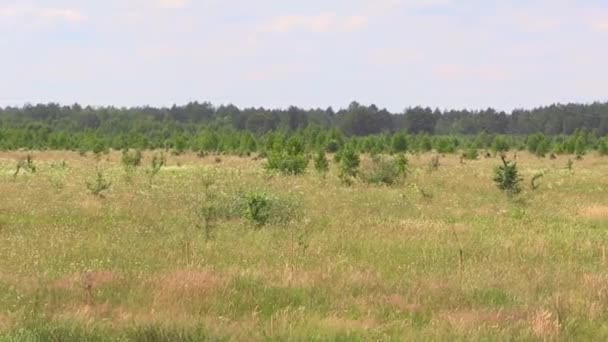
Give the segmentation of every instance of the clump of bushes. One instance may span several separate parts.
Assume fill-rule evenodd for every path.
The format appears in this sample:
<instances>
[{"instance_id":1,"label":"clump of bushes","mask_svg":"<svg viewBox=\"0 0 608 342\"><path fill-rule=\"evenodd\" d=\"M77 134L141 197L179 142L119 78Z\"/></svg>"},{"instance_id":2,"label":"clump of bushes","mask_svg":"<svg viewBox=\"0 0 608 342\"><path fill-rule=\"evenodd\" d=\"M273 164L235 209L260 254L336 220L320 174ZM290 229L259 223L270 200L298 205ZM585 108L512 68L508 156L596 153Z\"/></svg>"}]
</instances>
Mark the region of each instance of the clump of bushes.
<instances>
[{"instance_id":1,"label":"clump of bushes","mask_svg":"<svg viewBox=\"0 0 608 342\"><path fill-rule=\"evenodd\" d=\"M303 143L297 139L293 138L287 142L285 146L276 146L268 155L266 166L266 169L278 171L285 174L294 175L298 175L304 173L308 165L309 160L306 154L305 156Z\"/></svg>"}]
</instances>

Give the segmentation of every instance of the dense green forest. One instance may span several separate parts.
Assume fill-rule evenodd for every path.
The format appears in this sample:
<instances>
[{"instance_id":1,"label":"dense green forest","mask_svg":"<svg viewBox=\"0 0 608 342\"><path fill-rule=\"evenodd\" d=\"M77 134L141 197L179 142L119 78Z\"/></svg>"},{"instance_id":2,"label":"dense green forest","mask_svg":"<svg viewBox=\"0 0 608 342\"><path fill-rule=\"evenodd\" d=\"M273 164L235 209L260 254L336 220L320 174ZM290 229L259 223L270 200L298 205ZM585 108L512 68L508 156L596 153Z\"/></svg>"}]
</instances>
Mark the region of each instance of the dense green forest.
<instances>
[{"instance_id":1,"label":"dense green forest","mask_svg":"<svg viewBox=\"0 0 608 342\"><path fill-rule=\"evenodd\" d=\"M394 152L436 150L444 154L469 149L491 149L495 151L514 149L527 149L539 155L550 153L572 153L583 154L589 149L608 150L604 136L608 135L608 103L554 105L527 110L520 109L507 113L490 109L474 111L468 110L443 110L419 107L407 108L401 113L391 113L374 105L367 106L354 102L344 109L302 109L295 107L284 109L247 108L241 109L231 105L215 106L207 102L195 103L167 108L138 107L134 108L63 106L54 103L0 108L0 149L59 149L100 152L110 149L137 148L141 149L166 148L178 153L185 151L238 153L265 152L285 146L290 139L298 142L301 150L310 151L323 149L333 153L348 143L361 152Z\"/></svg>"}]
</instances>

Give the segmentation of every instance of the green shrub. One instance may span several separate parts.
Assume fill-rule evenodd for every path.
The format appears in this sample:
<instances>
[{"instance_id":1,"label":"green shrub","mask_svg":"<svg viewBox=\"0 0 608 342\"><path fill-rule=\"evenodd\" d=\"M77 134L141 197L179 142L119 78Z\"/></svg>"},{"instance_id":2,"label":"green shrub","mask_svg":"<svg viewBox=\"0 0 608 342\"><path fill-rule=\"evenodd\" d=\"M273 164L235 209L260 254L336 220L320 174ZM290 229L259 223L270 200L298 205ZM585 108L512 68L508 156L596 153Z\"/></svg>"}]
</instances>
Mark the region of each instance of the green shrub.
<instances>
[{"instance_id":1,"label":"green shrub","mask_svg":"<svg viewBox=\"0 0 608 342\"><path fill-rule=\"evenodd\" d=\"M388 185L392 185L402 180L401 176L405 173L400 170L400 166L396 160L386 160L381 157L377 156L376 158L373 158L373 164L371 169L361 172L361 178L367 183L380 185L381 184Z\"/></svg>"},{"instance_id":2,"label":"green shrub","mask_svg":"<svg viewBox=\"0 0 608 342\"><path fill-rule=\"evenodd\" d=\"M246 193L243 198L243 217L255 226L260 227L270 224L287 224L297 216L296 206L291 201L284 198L281 198L266 192L260 191L251 191L253 192Z\"/></svg>"},{"instance_id":3,"label":"green shrub","mask_svg":"<svg viewBox=\"0 0 608 342\"><path fill-rule=\"evenodd\" d=\"M321 150L319 150L315 158L314 162L314 166L317 172L320 173L325 173L328 171L329 167L329 163L326 157L325 151Z\"/></svg>"},{"instance_id":4,"label":"green shrub","mask_svg":"<svg viewBox=\"0 0 608 342\"><path fill-rule=\"evenodd\" d=\"M89 181L86 182L86 186L90 193L98 197L102 198L104 197L103 192L110 189L112 183L105 179L105 178L102 172L98 170L97 175L97 176L94 181L89 182Z\"/></svg>"},{"instance_id":5,"label":"green shrub","mask_svg":"<svg viewBox=\"0 0 608 342\"><path fill-rule=\"evenodd\" d=\"M151 161L150 168L147 172L151 178L152 177L153 177L159 173L162 167L166 166L166 160L165 156L163 152L159 153L161 154L155 154L152 159Z\"/></svg>"},{"instance_id":6,"label":"green shrub","mask_svg":"<svg viewBox=\"0 0 608 342\"><path fill-rule=\"evenodd\" d=\"M607 156L608 154L608 138L603 138L599 143L598 147L598 151L601 156Z\"/></svg>"},{"instance_id":7,"label":"green shrub","mask_svg":"<svg viewBox=\"0 0 608 342\"><path fill-rule=\"evenodd\" d=\"M478 158L478 150L475 148L470 148L466 150L462 155L463 158L469 160L477 160Z\"/></svg>"},{"instance_id":8,"label":"green shrub","mask_svg":"<svg viewBox=\"0 0 608 342\"><path fill-rule=\"evenodd\" d=\"M352 179L356 177L358 173L360 164L360 157L352 147L348 146L340 151L340 173L339 175L342 181L346 184L352 184Z\"/></svg>"},{"instance_id":9,"label":"green shrub","mask_svg":"<svg viewBox=\"0 0 608 342\"><path fill-rule=\"evenodd\" d=\"M132 150L124 149L122 152L121 162L123 166L127 169L130 169L135 168L141 165L142 158L142 154L140 150Z\"/></svg>"},{"instance_id":10,"label":"green shrub","mask_svg":"<svg viewBox=\"0 0 608 342\"><path fill-rule=\"evenodd\" d=\"M395 163L400 173L401 174L405 176L407 174L409 165L409 161L405 155L403 154L399 154L395 160Z\"/></svg>"},{"instance_id":11,"label":"green shrub","mask_svg":"<svg viewBox=\"0 0 608 342\"><path fill-rule=\"evenodd\" d=\"M518 171L517 164L506 160L506 156L502 155L501 158L503 164L497 167L494 171L494 177L493 179L499 189L505 192L510 195L516 194L521 192L520 183L523 179L519 176Z\"/></svg>"},{"instance_id":12,"label":"green shrub","mask_svg":"<svg viewBox=\"0 0 608 342\"><path fill-rule=\"evenodd\" d=\"M302 140L293 137L283 145L279 144L269 153L265 169L278 171L285 174L296 175L304 173L308 165L309 159L304 153L304 146Z\"/></svg>"},{"instance_id":13,"label":"green shrub","mask_svg":"<svg viewBox=\"0 0 608 342\"><path fill-rule=\"evenodd\" d=\"M281 151L274 151L269 154L267 160L265 167L269 170L273 170L278 171L285 174L294 175L298 175L304 173L306 169L309 162L307 156L302 153L300 154L290 154L285 150Z\"/></svg>"}]
</instances>

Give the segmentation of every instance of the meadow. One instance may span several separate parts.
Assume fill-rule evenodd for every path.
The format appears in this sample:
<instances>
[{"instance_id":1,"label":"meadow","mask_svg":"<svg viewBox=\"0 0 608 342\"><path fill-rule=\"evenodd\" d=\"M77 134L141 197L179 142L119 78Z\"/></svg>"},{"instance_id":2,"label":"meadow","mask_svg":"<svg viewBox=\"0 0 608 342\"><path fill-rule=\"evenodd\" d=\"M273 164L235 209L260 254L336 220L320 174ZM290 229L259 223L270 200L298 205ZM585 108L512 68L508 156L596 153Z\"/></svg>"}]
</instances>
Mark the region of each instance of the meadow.
<instances>
[{"instance_id":1,"label":"meadow","mask_svg":"<svg viewBox=\"0 0 608 342\"><path fill-rule=\"evenodd\" d=\"M36 171L21 170L15 177L16 165L26 152L0 152L0 341L54 341L343 340L608 340L608 278L606 248L608 241L608 160L590 153L580 160L560 155L554 160L520 152L516 161L523 178L522 193L510 197L498 189L492 180L494 168L502 162L495 156L463 161L456 155L440 156L434 168L428 167L436 154L408 155L409 165L404 181L388 186L355 181L349 187L339 180L337 165L331 161L328 175L318 175L311 165L304 175L292 176L266 172L263 159L251 157L179 155L166 154L167 163L155 174L149 169L153 153L145 150L142 165L125 171L119 151L97 157L69 152L31 152ZM243 200L257 199L256 193L278 205L261 221L251 220L251 205L243 207ZM98 170L111 186L96 197L86 185L94 184ZM531 177L541 173L537 189L532 189Z\"/></svg>"}]
</instances>

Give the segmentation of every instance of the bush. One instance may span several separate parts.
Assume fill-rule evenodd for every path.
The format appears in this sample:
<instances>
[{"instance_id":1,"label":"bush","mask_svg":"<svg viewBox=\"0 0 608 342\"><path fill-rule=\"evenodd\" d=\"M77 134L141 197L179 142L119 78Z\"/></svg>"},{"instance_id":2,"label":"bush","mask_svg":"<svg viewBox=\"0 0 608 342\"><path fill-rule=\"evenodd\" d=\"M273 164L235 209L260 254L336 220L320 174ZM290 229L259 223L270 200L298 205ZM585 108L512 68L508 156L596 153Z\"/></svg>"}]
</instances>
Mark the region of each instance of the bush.
<instances>
[{"instance_id":1,"label":"bush","mask_svg":"<svg viewBox=\"0 0 608 342\"><path fill-rule=\"evenodd\" d=\"M401 171L399 163L395 160L386 160L380 157L376 157L373 161L373 165L371 169L364 172L362 172L362 179L366 182L372 184L378 184L393 185L403 178L399 177L405 173Z\"/></svg>"},{"instance_id":2,"label":"bush","mask_svg":"<svg viewBox=\"0 0 608 342\"><path fill-rule=\"evenodd\" d=\"M505 192L510 195L516 194L521 191L520 184L523 179L519 176L518 171L517 164L506 160L506 156L502 155L501 159L504 164L497 167L494 172L494 176L493 180L497 185L499 189Z\"/></svg>"},{"instance_id":3,"label":"bush","mask_svg":"<svg viewBox=\"0 0 608 342\"><path fill-rule=\"evenodd\" d=\"M356 177L358 173L360 164L360 158L359 156L352 147L346 147L340 151L340 173L339 175L343 182L347 184L352 184L352 179Z\"/></svg>"},{"instance_id":4,"label":"bush","mask_svg":"<svg viewBox=\"0 0 608 342\"><path fill-rule=\"evenodd\" d=\"M317 172L320 173L325 173L328 171L329 167L329 163L326 157L325 151L321 150L319 150L315 158L314 162L314 166Z\"/></svg>"},{"instance_id":5,"label":"bush","mask_svg":"<svg viewBox=\"0 0 608 342\"><path fill-rule=\"evenodd\" d=\"M304 173L308 165L309 159L304 153L304 147L302 142L298 139L292 138L283 146L276 146L268 156L266 166L267 170L275 170L285 174L296 175Z\"/></svg>"},{"instance_id":6,"label":"bush","mask_svg":"<svg viewBox=\"0 0 608 342\"><path fill-rule=\"evenodd\" d=\"M478 150L475 148L470 148L466 150L462 155L463 158L469 160L477 160L478 158Z\"/></svg>"},{"instance_id":7,"label":"bush","mask_svg":"<svg viewBox=\"0 0 608 342\"><path fill-rule=\"evenodd\" d=\"M401 155L398 155L395 161L395 162L400 173L401 174L405 176L407 174L408 170L409 162L407 158L404 154L399 154Z\"/></svg>"},{"instance_id":8,"label":"bush","mask_svg":"<svg viewBox=\"0 0 608 342\"><path fill-rule=\"evenodd\" d=\"M161 154L155 154L151 160L150 169L145 172L152 178L157 175L160 171L162 167L166 166L166 159L163 152L159 153Z\"/></svg>"},{"instance_id":9,"label":"bush","mask_svg":"<svg viewBox=\"0 0 608 342\"><path fill-rule=\"evenodd\" d=\"M104 175L101 171L97 171L97 176L94 181L89 182L89 181L86 182L86 186L90 193L98 197L102 198L104 197L103 192L110 189L112 183L105 179Z\"/></svg>"},{"instance_id":10,"label":"bush","mask_svg":"<svg viewBox=\"0 0 608 342\"><path fill-rule=\"evenodd\" d=\"M281 151L274 151L269 154L267 160L266 165L266 169L278 171L285 174L294 175L298 175L304 173L307 167L309 161L307 157L303 154L290 154L285 150Z\"/></svg>"},{"instance_id":11,"label":"bush","mask_svg":"<svg viewBox=\"0 0 608 342\"><path fill-rule=\"evenodd\" d=\"M605 138L601 140L598 146L598 151L601 156L605 156L608 155L608 138Z\"/></svg>"},{"instance_id":12,"label":"bush","mask_svg":"<svg viewBox=\"0 0 608 342\"><path fill-rule=\"evenodd\" d=\"M142 154L140 150L132 150L124 149L122 152L121 162L126 169L130 169L135 168L141 165L142 158Z\"/></svg>"},{"instance_id":13,"label":"bush","mask_svg":"<svg viewBox=\"0 0 608 342\"><path fill-rule=\"evenodd\" d=\"M255 191L245 194L243 198L244 202L243 217L255 226L260 227L270 224L287 224L297 216L296 206L289 200L272 195L266 192L258 191Z\"/></svg>"}]
</instances>

